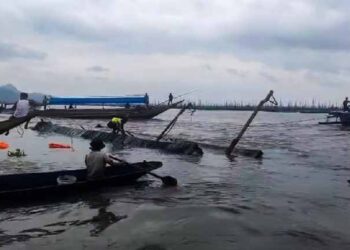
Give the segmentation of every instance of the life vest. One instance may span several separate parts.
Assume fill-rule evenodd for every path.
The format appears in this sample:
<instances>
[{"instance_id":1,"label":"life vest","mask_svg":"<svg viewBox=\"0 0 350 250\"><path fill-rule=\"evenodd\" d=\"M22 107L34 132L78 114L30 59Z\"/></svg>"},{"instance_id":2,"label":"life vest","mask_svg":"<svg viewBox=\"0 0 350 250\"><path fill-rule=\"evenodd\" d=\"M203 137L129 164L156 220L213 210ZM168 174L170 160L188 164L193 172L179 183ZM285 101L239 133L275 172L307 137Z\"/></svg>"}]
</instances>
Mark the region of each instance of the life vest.
<instances>
[{"instance_id":1,"label":"life vest","mask_svg":"<svg viewBox=\"0 0 350 250\"><path fill-rule=\"evenodd\" d=\"M67 144L55 143L49 143L49 148L71 148L71 145Z\"/></svg>"},{"instance_id":2,"label":"life vest","mask_svg":"<svg viewBox=\"0 0 350 250\"><path fill-rule=\"evenodd\" d=\"M114 123L119 124L122 122L122 119L118 117L114 117L114 119L113 117L111 121Z\"/></svg>"},{"instance_id":3,"label":"life vest","mask_svg":"<svg viewBox=\"0 0 350 250\"><path fill-rule=\"evenodd\" d=\"M9 144L3 141L0 141L0 151L1 149L5 149L9 148Z\"/></svg>"}]
</instances>

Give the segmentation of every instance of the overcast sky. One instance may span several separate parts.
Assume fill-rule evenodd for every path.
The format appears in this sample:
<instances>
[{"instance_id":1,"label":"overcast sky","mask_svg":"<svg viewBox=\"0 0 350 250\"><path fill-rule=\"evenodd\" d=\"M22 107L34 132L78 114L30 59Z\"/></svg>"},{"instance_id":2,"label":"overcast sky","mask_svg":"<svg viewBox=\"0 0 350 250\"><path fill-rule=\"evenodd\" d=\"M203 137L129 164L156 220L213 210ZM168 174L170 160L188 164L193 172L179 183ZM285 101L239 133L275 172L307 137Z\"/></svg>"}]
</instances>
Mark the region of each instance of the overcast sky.
<instances>
[{"instance_id":1,"label":"overcast sky","mask_svg":"<svg viewBox=\"0 0 350 250\"><path fill-rule=\"evenodd\" d=\"M36 91L59 95L116 95L149 93L151 99L165 99L170 91L177 95L197 89L188 97L205 101L219 103L236 100L255 101L262 99L270 89L274 90L277 99L302 101L316 99L322 101L341 101L346 95L350 95L350 1L344 0L220 0L175 1L161 0L156 1L126 0L122 1L104 0L26 0L20 1L0 1L0 84L11 83L23 90Z\"/></svg>"}]
</instances>

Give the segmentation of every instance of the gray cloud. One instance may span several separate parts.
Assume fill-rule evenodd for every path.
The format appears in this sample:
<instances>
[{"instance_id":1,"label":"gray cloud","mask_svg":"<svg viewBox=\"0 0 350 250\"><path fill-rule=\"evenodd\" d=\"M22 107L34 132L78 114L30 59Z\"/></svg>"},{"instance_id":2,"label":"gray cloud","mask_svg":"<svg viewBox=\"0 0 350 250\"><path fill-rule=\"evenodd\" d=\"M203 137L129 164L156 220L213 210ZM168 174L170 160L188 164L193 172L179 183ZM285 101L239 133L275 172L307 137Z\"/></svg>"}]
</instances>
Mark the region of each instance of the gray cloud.
<instances>
[{"instance_id":1,"label":"gray cloud","mask_svg":"<svg viewBox=\"0 0 350 250\"><path fill-rule=\"evenodd\" d=\"M175 1L159 1L153 5L146 1L100 1L86 0L45 2L41 1L15 1L0 1L0 23L6 23L0 30L0 37L6 37L6 43L0 43L0 60L8 60L12 58L21 58L41 60L47 57L45 53L28 48L30 44L43 51L50 51L50 57L39 65L27 64L13 60L2 67L0 80L7 81L22 80L17 73L19 69L27 77L26 81L39 85L47 82L47 77L40 78L42 71L55 71L55 76L49 77L60 82L69 82L67 78L76 79L77 84L95 80L90 74L87 78L79 78L82 68L92 72L109 72L110 83L131 81L134 85L130 91L141 89L149 91L176 86L188 87L189 83L195 82L204 87L215 91L217 82L221 82L224 89L229 87L233 76L240 77L235 93L239 93L240 89L249 94L253 88L256 92L265 91L264 87L280 89L290 95L292 89L299 99L303 94L307 99L318 88L324 89L324 96L330 96L325 85L339 86L339 92L350 91L347 82L350 76L350 2L343 0L336 1L322 0L293 0L287 1L265 0L184 1L180 5ZM301 86L307 90L298 93L295 86ZM131 85L122 84L123 90L127 92ZM305 72L310 72L314 76L305 77ZM334 87L333 96L339 95ZM91 88L97 85L91 81ZM98 65L108 65L108 69ZM104 74L92 74L98 76Z\"/></svg>"},{"instance_id":2,"label":"gray cloud","mask_svg":"<svg viewBox=\"0 0 350 250\"><path fill-rule=\"evenodd\" d=\"M265 72L260 72L260 75L267 80L271 82L278 82L278 79L270 74L269 74Z\"/></svg>"},{"instance_id":3,"label":"gray cloud","mask_svg":"<svg viewBox=\"0 0 350 250\"><path fill-rule=\"evenodd\" d=\"M244 77L242 78L246 77L246 73L240 70L233 68L227 68L226 71L230 74L241 77Z\"/></svg>"},{"instance_id":4,"label":"gray cloud","mask_svg":"<svg viewBox=\"0 0 350 250\"><path fill-rule=\"evenodd\" d=\"M1 43L0 41L0 60L6 60L15 58L32 59L37 60L41 60L46 59L47 55L46 53L31 49L14 44L6 43Z\"/></svg>"},{"instance_id":5,"label":"gray cloud","mask_svg":"<svg viewBox=\"0 0 350 250\"><path fill-rule=\"evenodd\" d=\"M212 66L209 64L204 64L203 63L202 68L208 71L211 71L212 70Z\"/></svg>"},{"instance_id":6,"label":"gray cloud","mask_svg":"<svg viewBox=\"0 0 350 250\"><path fill-rule=\"evenodd\" d=\"M110 70L108 68L96 65L95 66L89 67L88 66L87 71L98 72L105 72Z\"/></svg>"}]
</instances>

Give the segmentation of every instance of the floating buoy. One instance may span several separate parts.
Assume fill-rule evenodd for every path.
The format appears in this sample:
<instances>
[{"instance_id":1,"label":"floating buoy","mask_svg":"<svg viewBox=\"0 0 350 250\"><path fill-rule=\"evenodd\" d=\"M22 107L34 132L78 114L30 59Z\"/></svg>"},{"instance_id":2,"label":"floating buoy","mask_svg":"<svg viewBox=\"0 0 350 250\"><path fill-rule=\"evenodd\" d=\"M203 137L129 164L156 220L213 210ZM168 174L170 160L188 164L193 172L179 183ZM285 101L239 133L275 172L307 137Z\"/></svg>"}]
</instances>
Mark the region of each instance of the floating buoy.
<instances>
[{"instance_id":1,"label":"floating buoy","mask_svg":"<svg viewBox=\"0 0 350 250\"><path fill-rule=\"evenodd\" d=\"M0 141L0 150L3 150L9 148L9 144L3 141Z\"/></svg>"},{"instance_id":2,"label":"floating buoy","mask_svg":"<svg viewBox=\"0 0 350 250\"><path fill-rule=\"evenodd\" d=\"M60 148L64 149L68 149L71 148L71 145L67 144L57 143L49 143L49 148L55 148L60 149Z\"/></svg>"}]
</instances>

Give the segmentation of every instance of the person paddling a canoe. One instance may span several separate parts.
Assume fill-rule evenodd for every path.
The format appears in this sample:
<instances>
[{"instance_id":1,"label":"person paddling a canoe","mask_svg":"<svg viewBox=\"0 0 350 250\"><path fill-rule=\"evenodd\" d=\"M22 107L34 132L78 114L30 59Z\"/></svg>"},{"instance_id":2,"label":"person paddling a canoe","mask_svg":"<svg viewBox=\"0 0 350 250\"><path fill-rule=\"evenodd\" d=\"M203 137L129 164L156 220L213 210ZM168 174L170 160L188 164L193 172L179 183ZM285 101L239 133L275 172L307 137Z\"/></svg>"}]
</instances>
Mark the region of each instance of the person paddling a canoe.
<instances>
[{"instance_id":1,"label":"person paddling a canoe","mask_svg":"<svg viewBox=\"0 0 350 250\"><path fill-rule=\"evenodd\" d=\"M99 179L104 177L105 167L107 167L107 164L112 165L114 164L114 160L116 160L120 162L126 162L114 156L113 155L113 160L110 155L101 151L105 146L105 145L101 139L95 138L91 141L90 146L91 152L87 155L85 157L85 164L87 168L87 179L90 180L94 180Z\"/></svg>"},{"instance_id":2,"label":"person paddling a canoe","mask_svg":"<svg viewBox=\"0 0 350 250\"><path fill-rule=\"evenodd\" d=\"M125 135L124 126L128 119L127 117L120 118L118 117L113 117L111 121L107 123L107 127L111 128L113 130L112 133L117 134L120 132L123 134L121 135Z\"/></svg>"},{"instance_id":3,"label":"person paddling a canoe","mask_svg":"<svg viewBox=\"0 0 350 250\"><path fill-rule=\"evenodd\" d=\"M13 107L15 110L12 116L9 118L10 120L15 119L23 118L28 116L30 111L31 103L28 99L28 94L23 92L21 93L20 94L20 98ZM25 125L25 128L27 128L30 120L29 118ZM7 135L9 134L9 131L8 131L4 134Z\"/></svg>"}]
</instances>

